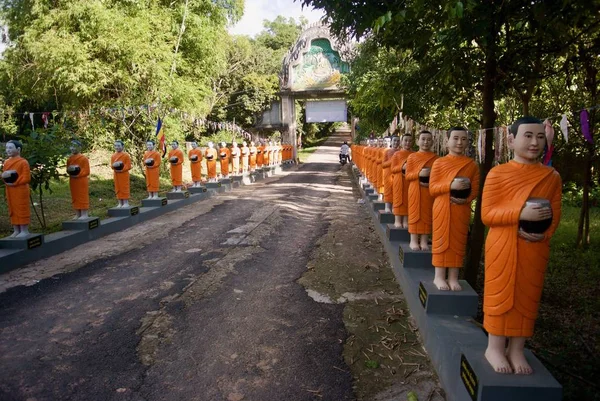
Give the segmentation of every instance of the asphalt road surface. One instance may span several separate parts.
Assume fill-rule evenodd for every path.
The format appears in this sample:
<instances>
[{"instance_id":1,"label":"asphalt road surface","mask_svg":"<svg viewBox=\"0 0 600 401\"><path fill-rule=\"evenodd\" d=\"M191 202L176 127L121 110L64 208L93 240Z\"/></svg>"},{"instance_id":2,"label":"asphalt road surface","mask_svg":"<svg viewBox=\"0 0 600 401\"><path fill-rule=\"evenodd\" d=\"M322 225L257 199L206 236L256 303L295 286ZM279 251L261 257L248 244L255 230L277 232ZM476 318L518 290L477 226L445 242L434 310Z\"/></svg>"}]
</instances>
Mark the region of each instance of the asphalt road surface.
<instances>
[{"instance_id":1,"label":"asphalt road surface","mask_svg":"<svg viewBox=\"0 0 600 401\"><path fill-rule=\"evenodd\" d=\"M343 343L347 335L342 320L342 306L314 302L296 281L306 269L309 256L317 240L327 232L328 224L323 217L340 168L337 157L342 138L333 138L307 163L279 178L273 178L254 186L239 188L230 193L186 207L187 220L177 222L176 212L153 219L153 234L141 235L133 229L103 242L111 247L111 255L101 258L91 257L76 270L44 279L31 286L16 286L0 294L0 400L229 400L353 400L351 378L342 358ZM70 251L86 257L86 246ZM214 206L201 209L199 203L214 202Z\"/></svg>"}]
</instances>

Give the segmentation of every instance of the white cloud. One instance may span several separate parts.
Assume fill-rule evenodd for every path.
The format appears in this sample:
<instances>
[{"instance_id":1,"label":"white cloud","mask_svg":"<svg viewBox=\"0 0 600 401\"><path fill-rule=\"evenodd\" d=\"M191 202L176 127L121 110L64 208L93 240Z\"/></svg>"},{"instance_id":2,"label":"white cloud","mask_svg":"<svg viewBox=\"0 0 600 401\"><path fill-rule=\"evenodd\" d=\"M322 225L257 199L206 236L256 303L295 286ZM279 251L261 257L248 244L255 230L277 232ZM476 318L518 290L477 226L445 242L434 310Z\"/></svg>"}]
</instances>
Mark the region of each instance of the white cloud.
<instances>
[{"instance_id":1,"label":"white cloud","mask_svg":"<svg viewBox=\"0 0 600 401\"><path fill-rule=\"evenodd\" d=\"M253 36L263 30L263 20L273 20L279 15L289 18L293 17L297 22L302 14L311 23L316 22L324 16L323 10L317 10L307 7L302 8L301 3L290 0L245 0L245 9L243 17L236 25L229 29L229 32L233 34L241 34Z\"/></svg>"}]
</instances>

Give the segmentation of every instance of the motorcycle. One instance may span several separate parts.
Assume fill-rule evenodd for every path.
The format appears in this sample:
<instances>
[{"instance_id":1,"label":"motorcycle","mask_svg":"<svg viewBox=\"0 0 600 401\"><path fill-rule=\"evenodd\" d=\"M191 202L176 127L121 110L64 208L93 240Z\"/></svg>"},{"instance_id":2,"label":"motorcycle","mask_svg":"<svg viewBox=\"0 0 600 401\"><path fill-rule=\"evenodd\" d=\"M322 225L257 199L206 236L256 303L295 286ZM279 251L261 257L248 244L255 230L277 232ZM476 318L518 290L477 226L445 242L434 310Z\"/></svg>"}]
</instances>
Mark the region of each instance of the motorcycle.
<instances>
[{"instance_id":1,"label":"motorcycle","mask_svg":"<svg viewBox=\"0 0 600 401\"><path fill-rule=\"evenodd\" d=\"M342 166L346 164L348 161L348 155L346 154L340 154L340 163Z\"/></svg>"}]
</instances>

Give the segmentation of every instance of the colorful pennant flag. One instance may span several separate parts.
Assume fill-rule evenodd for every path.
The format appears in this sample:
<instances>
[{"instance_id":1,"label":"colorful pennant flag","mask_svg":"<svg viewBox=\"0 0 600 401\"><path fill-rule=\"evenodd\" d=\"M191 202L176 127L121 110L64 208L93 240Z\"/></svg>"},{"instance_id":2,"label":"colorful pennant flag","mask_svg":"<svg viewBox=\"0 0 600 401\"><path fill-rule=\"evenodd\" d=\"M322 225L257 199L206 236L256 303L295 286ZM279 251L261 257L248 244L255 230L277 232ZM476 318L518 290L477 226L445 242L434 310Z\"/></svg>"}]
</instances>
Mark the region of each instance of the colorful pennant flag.
<instances>
[{"instance_id":1,"label":"colorful pennant flag","mask_svg":"<svg viewBox=\"0 0 600 401\"><path fill-rule=\"evenodd\" d=\"M162 150L162 157L164 158L167 152L166 139L164 133L162 122L161 118L159 117L157 122L156 129L156 139L158 144L158 148Z\"/></svg>"}]
</instances>

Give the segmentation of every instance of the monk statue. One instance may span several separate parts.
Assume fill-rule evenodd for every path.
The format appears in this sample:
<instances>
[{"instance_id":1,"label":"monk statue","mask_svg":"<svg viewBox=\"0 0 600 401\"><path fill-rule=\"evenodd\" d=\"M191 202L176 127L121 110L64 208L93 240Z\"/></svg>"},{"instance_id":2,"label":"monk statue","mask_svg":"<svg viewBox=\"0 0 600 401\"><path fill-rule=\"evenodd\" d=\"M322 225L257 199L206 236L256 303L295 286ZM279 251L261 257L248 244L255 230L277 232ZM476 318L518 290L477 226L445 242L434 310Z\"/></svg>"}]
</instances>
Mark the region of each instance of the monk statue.
<instances>
[{"instance_id":1,"label":"monk statue","mask_svg":"<svg viewBox=\"0 0 600 401\"><path fill-rule=\"evenodd\" d=\"M400 140L401 149L394 153L391 160L391 168L393 192L393 205L392 210L395 217L394 227L408 229L408 183L405 178L406 166L406 159L412 154L413 138L411 134L404 134Z\"/></svg>"},{"instance_id":2,"label":"monk statue","mask_svg":"<svg viewBox=\"0 0 600 401\"><path fill-rule=\"evenodd\" d=\"M29 184L31 179L30 166L26 159L21 157L21 153L23 146L21 142L16 140L9 140L6 144L6 153L8 158L4 163L3 171L1 176L6 186L6 195L10 220L14 232L8 238L20 238L29 236L28 227L30 223L30 193Z\"/></svg>"},{"instance_id":3,"label":"monk statue","mask_svg":"<svg viewBox=\"0 0 600 401\"><path fill-rule=\"evenodd\" d=\"M240 157L241 153L237 143L238 142L234 141L232 143L231 153L232 167L232 174L234 175L238 175L240 171Z\"/></svg>"},{"instance_id":4,"label":"monk statue","mask_svg":"<svg viewBox=\"0 0 600 401\"><path fill-rule=\"evenodd\" d=\"M216 164L217 160L217 152L214 148L214 142L208 142L208 146L205 151L205 155L207 166L207 176L209 182L216 182L217 178Z\"/></svg>"},{"instance_id":5,"label":"monk statue","mask_svg":"<svg viewBox=\"0 0 600 401\"><path fill-rule=\"evenodd\" d=\"M192 178L192 183L193 181L192 187L201 187L201 178L202 170L201 166L202 158L202 152L199 148L196 141L190 143L192 148L188 153L188 158L190 161L190 166Z\"/></svg>"},{"instance_id":6,"label":"monk statue","mask_svg":"<svg viewBox=\"0 0 600 401\"><path fill-rule=\"evenodd\" d=\"M257 159L256 157L257 162L257 166L258 168L262 168L264 166L264 162L265 146L263 141L261 141L257 147Z\"/></svg>"},{"instance_id":7,"label":"monk statue","mask_svg":"<svg viewBox=\"0 0 600 401\"><path fill-rule=\"evenodd\" d=\"M398 150L399 144L399 138L396 136L392 136L390 142L390 148L386 151L382 165L383 186L384 190L383 195L383 200L385 203L385 212L392 213L393 197L393 180L391 170L391 160L394 154Z\"/></svg>"},{"instance_id":8,"label":"monk statue","mask_svg":"<svg viewBox=\"0 0 600 401\"><path fill-rule=\"evenodd\" d=\"M257 147L256 147L254 142L252 141L250 142L249 153L249 168L252 173L256 170L257 160Z\"/></svg>"},{"instance_id":9,"label":"monk statue","mask_svg":"<svg viewBox=\"0 0 600 401\"><path fill-rule=\"evenodd\" d=\"M229 176L230 165L231 155L231 150L227 146L226 142L221 142L219 150L220 172L222 178L228 178Z\"/></svg>"},{"instance_id":10,"label":"monk statue","mask_svg":"<svg viewBox=\"0 0 600 401\"><path fill-rule=\"evenodd\" d=\"M433 141L433 137L430 131L420 131L418 140L419 151L412 154L407 158L406 165L405 177L409 185L408 196L409 203L408 208L408 229L411 238L410 247L413 250L429 250L428 240L432 229L432 215L433 199L430 194L429 189L429 182L431 166L438 157L435 153L431 152Z\"/></svg>"},{"instance_id":11,"label":"monk statue","mask_svg":"<svg viewBox=\"0 0 600 401\"><path fill-rule=\"evenodd\" d=\"M118 139L114 144L115 153L111 156L111 164L114 174L114 181L116 196L118 200L118 203L116 207L129 207L130 189L130 176L129 172L131 168L131 159L128 153L124 152L124 143Z\"/></svg>"},{"instance_id":12,"label":"monk statue","mask_svg":"<svg viewBox=\"0 0 600 401\"><path fill-rule=\"evenodd\" d=\"M241 154L241 169L242 173L248 172L249 168L249 152L250 152L246 141L244 141L243 140L241 150L240 148Z\"/></svg>"},{"instance_id":13,"label":"monk statue","mask_svg":"<svg viewBox=\"0 0 600 401\"><path fill-rule=\"evenodd\" d=\"M432 166L429 185L430 194L434 198L433 207L433 224L432 263L435 269L434 285L440 290L449 290L458 291L462 290L458 280L459 270L463 265L471 216L471 202L477 197L479 189L479 166L470 158L464 155L469 144L468 133L464 127L451 127L447 133L447 146L449 152L447 156L437 159ZM448 272L448 281L445 280Z\"/></svg>"},{"instance_id":14,"label":"monk statue","mask_svg":"<svg viewBox=\"0 0 600 401\"><path fill-rule=\"evenodd\" d=\"M562 183L559 175L553 168L540 164L540 158L547 142L542 121L532 117L523 117L515 121L509 128L508 145L515 155L510 162L492 168L486 178L482 200L482 221L489 229L485 246L485 271L483 313L483 324L489 335L485 357L497 373L532 374L532 369L524 355L525 340L532 336L542 291L544 276L549 257L550 240L558 226L561 214L561 199ZM506 337L510 340L506 349Z\"/></svg>"},{"instance_id":15,"label":"monk statue","mask_svg":"<svg viewBox=\"0 0 600 401\"><path fill-rule=\"evenodd\" d=\"M264 165L268 167L271 165L272 147L272 143L270 142L266 142L265 145L263 155L264 153L264 157L263 162L264 160Z\"/></svg>"},{"instance_id":16,"label":"monk statue","mask_svg":"<svg viewBox=\"0 0 600 401\"><path fill-rule=\"evenodd\" d=\"M158 151L155 150L155 142L151 140L146 142L146 150L143 157L145 168L146 184L148 195L148 199L158 199L158 192L160 188L160 175L161 157Z\"/></svg>"},{"instance_id":17,"label":"monk statue","mask_svg":"<svg viewBox=\"0 0 600 401\"><path fill-rule=\"evenodd\" d=\"M74 219L86 219L90 216L88 215L89 205L89 183L90 167L88 158L81 154L82 143L74 139L71 143L70 149L72 154L67 161L67 172L70 178L69 183L72 201L72 205L76 213Z\"/></svg>"},{"instance_id":18,"label":"monk statue","mask_svg":"<svg viewBox=\"0 0 600 401\"><path fill-rule=\"evenodd\" d=\"M376 173L377 177L376 179L377 183L376 190L378 194L378 200L383 202L384 198L384 191L385 193L383 174L383 165L386 156L391 147L391 137L383 137L379 143L380 147L379 147L376 159Z\"/></svg>"},{"instance_id":19,"label":"monk statue","mask_svg":"<svg viewBox=\"0 0 600 401\"><path fill-rule=\"evenodd\" d=\"M182 177L183 163L184 155L181 149L179 149L179 145L178 141L173 141L171 144L172 149L173 150L169 151L168 158L170 165L170 171L173 189L172 188L172 192L182 192L183 181Z\"/></svg>"}]
</instances>

